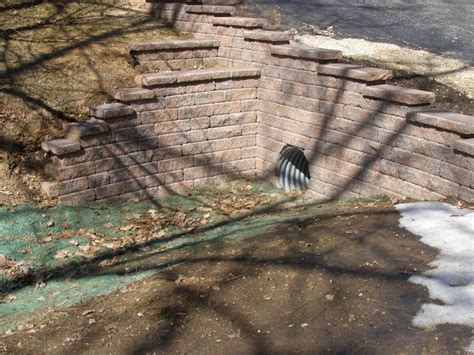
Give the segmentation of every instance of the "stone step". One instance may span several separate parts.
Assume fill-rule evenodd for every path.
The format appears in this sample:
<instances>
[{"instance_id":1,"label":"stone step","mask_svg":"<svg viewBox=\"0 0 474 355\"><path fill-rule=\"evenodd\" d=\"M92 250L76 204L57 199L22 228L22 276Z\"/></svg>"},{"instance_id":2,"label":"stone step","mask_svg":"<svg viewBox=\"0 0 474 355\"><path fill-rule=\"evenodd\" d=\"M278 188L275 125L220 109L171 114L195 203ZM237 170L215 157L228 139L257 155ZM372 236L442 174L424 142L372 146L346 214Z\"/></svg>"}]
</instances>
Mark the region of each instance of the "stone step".
<instances>
[{"instance_id":1,"label":"stone step","mask_svg":"<svg viewBox=\"0 0 474 355\"><path fill-rule=\"evenodd\" d=\"M42 142L41 147L44 151L49 152L55 155L64 155L73 153L81 150L81 146L79 142L80 141L64 138L59 138L61 139L56 139L48 141Z\"/></svg>"},{"instance_id":2,"label":"stone step","mask_svg":"<svg viewBox=\"0 0 474 355\"><path fill-rule=\"evenodd\" d=\"M152 90L141 88L123 88L121 89L117 89L112 92L114 99L124 102L129 102L146 100L150 100L156 97Z\"/></svg>"},{"instance_id":3,"label":"stone step","mask_svg":"<svg viewBox=\"0 0 474 355\"><path fill-rule=\"evenodd\" d=\"M386 80L393 78L393 73L391 70L387 70L376 68L360 66L360 65L337 63L332 63L328 64L322 64L318 66L318 73L320 74L347 78L369 82Z\"/></svg>"},{"instance_id":4,"label":"stone step","mask_svg":"<svg viewBox=\"0 0 474 355\"><path fill-rule=\"evenodd\" d=\"M170 72L162 73L154 73L138 75L135 79L136 83L144 87L153 87L163 85L170 85L183 83L200 82L240 78L252 78L259 77L261 72L260 69L252 68L240 68L237 67L233 68L218 68L195 70Z\"/></svg>"},{"instance_id":5,"label":"stone step","mask_svg":"<svg viewBox=\"0 0 474 355\"><path fill-rule=\"evenodd\" d=\"M155 41L133 41L129 42L129 46L130 50L135 51L140 51L181 50L195 49L212 48L219 48L219 41L215 40L207 40L187 39L184 40Z\"/></svg>"},{"instance_id":6,"label":"stone step","mask_svg":"<svg viewBox=\"0 0 474 355\"><path fill-rule=\"evenodd\" d=\"M187 13L194 14L202 14L218 16L231 16L235 15L236 9L235 11L235 7L231 6L213 5L187 5L186 10Z\"/></svg>"},{"instance_id":7,"label":"stone step","mask_svg":"<svg viewBox=\"0 0 474 355\"><path fill-rule=\"evenodd\" d=\"M318 60L325 61L334 60L338 60L342 58L342 52L337 50L319 48L297 45L292 45L290 46L273 46L271 51L272 55L294 58L301 59Z\"/></svg>"},{"instance_id":8,"label":"stone step","mask_svg":"<svg viewBox=\"0 0 474 355\"><path fill-rule=\"evenodd\" d=\"M454 145L454 149L465 154L469 155L474 156L474 138L470 138L468 139L461 139L455 142Z\"/></svg>"},{"instance_id":9,"label":"stone step","mask_svg":"<svg viewBox=\"0 0 474 355\"><path fill-rule=\"evenodd\" d=\"M363 94L365 97L381 99L385 100L399 103L411 106L420 105L425 105L433 103L435 100L435 94L431 92L396 86L385 84L383 85L379 85L369 86L364 89Z\"/></svg>"},{"instance_id":10,"label":"stone step","mask_svg":"<svg viewBox=\"0 0 474 355\"><path fill-rule=\"evenodd\" d=\"M436 109L432 109L428 110L409 113L406 118L410 121L439 128L445 130L458 133L464 135L474 135L474 117L462 114Z\"/></svg>"},{"instance_id":11,"label":"stone step","mask_svg":"<svg viewBox=\"0 0 474 355\"><path fill-rule=\"evenodd\" d=\"M93 117L104 119L108 119L122 117L136 114L132 107L125 104L119 103L107 103L109 104L98 105L100 106L91 107L89 113Z\"/></svg>"},{"instance_id":12,"label":"stone step","mask_svg":"<svg viewBox=\"0 0 474 355\"><path fill-rule=\"evenodd\" d=\"M244 39L247 40L259 42L276 43L284 43L289 44L290 41L294 39L294 34L287 32L276 31L260 30L254 31L246 31L244 34Z\"/></svg>"},{"instance_id":13,"label":"stone step","mask_svg":"<svg viewBox=\"0 0 474 355\"><path fill-rule=\"evenodd\" d=\"M211 20L211 23L215 26L235 27L240 28L263 28L268 24L266 20L262 18L238 17L216 17Z\"/></svg>"},{"instance_id":14,"label":"stone step","mask_svg":"<svg viewBox=\"0 0 474 355\"><path fill-rule=\"evenodd\" d=\"M94 135L102 134L108 132L109 128L106 122L96 119L92 119L85 122L76 122L63 125L63 129L65 134L65 138L72 140L77 140L83 137Z\"/></svg>"}]
</instances>

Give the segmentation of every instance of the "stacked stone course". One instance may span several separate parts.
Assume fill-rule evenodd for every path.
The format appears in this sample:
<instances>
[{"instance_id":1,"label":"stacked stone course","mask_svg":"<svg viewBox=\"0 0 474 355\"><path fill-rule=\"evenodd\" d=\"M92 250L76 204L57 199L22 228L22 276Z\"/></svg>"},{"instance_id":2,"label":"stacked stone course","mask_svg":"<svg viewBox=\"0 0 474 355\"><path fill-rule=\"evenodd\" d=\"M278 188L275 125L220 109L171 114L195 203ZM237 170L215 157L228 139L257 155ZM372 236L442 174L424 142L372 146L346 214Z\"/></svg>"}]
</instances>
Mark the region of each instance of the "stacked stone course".
<instances>
[{"instance_id":1,"label":"stacked stone course","mask_svg":"<svg viewBox=\"0 0 474 355\"><path fill-rule=\"evenodd\" d=\"M69 202L108 201L131 198L142 198L239 177L273 178L280 151L287 143L302 148L308 161L311 175L309 190L319 197L331 198L377 194L426 200L458 199L474 203L474 117L430 108L435 96L429 92L388 85L384 82L392 77L391 71L341 63L342 55L339 51L305 47L293 43L293 34L268 25L266 20L237 16L236 1L206 0L200 2L180 1L152 1L157 16L189 35L189 39L163 42L131 42L130 48L140 73L135 80L139 87L116 90L113 95L117 102L92 108L90 122L65 125L65 138L43 143L43 148L54 156L47 170L52 180L43 186L50 195Z\"/></svg>"}]
</instances>

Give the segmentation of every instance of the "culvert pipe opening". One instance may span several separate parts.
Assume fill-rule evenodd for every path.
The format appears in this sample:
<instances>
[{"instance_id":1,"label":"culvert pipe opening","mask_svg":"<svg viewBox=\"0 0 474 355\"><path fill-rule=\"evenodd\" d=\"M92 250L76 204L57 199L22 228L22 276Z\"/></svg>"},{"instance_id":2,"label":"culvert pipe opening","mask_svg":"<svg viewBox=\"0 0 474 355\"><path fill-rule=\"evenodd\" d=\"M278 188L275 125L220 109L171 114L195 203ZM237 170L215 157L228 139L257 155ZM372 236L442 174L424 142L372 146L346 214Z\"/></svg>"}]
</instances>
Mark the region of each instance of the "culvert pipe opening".
<instances>
[{"instance_id":1,"label":"culvert pipe opening","mask_svg":"<svg viewBox=\"0 0 474 355\"><path fill-rule=\"evenodd\" d=\"M280 153L277 164L278 168L277 174L279 179L280 185L285 191L303 190L308 189L310 177L308 160L306 158L302 149L298 147L289 144L284 146Z\"/></svg>"}]
</instances>

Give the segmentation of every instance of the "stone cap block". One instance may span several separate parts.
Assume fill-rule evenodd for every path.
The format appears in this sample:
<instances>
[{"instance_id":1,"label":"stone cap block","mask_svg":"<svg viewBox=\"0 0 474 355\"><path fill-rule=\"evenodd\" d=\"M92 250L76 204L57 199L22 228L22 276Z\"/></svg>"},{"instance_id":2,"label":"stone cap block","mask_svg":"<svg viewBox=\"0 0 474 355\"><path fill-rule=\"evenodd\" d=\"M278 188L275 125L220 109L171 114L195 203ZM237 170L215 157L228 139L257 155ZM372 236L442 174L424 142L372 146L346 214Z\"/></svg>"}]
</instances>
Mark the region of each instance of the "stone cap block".
<instances>
[{"instance_id":1,"label":"stone cap block","mask_svg":"<svg viewBox=\"0 0 474 355\"><path fill-rule=\"evenodd\" d=\"M176 50L181 49L181 50L201 48L215 48L219 47L219 40L209 40L187 39L184 40L157 41L133 41L129 42L129 48L133 51L143 51Z\"/></svg>"},{"instance_id":2,"label":"stone cap block","mask_svg":"<svg viewBox=\"0 0 474 355\"><path fill-rule=\"evenodd\" d=\"M246 31L244 34L244 39L253 41L268 42L273 43L284 42L288 42L294 39L294 34L287 32L276 31L258 30L254 31Z\"/></svg>"},{"instance_id":3,"label":"stone cap block","mask_svg":"<svg viewBox=\"0 0 474 355\"><path fill-rule=\"evenodd\" d=\"M177 74L182 72L166 72L164 73L155 73L141 74L136 76L134 80L137 84L144 87L148 87L162 85L169 85L177 83Z\"/></svg>"},{"instance_id":4,"label":"stone cap block","mask_svg":"<svg viewBox=\"0 0 474 355\"><path fill-rule=\"evenodd\" d=\"M109 128L106 122L96 119L92 119L85 122L76 122L63 125L63 129L65 134L65 138L72 140L77 140L82 137L94 135L101 134L108 132Z\"/></svg>"},{"instance_id":5,"label":"stone cap block","mask_svg":"<svg viewBox=\"0 0 474 355\"><path fill-rule=\"evenodd\" d=\"M163 85L169 85L183 83L198 82L231 79L236 78L259 77L261 73L260 69L254 68L241 68L236 67L232 68L216 68L196 70L181 71L162 73L155 73L138 75L135 79L136 82L145 87L149 87Z\"/></svg>"},{"instance_id":6,"label":"stone cap block","mask_svg":"<svg viewBox=\"0 0 474 355\"><path fill-rule=\"evenodd\" d=\"M271 53L275 55L294 58L316 60L337 60L342 58L342 52L337 50L325 49L305 46L295 45L289 46L273 46Z\"/></svg>"},{"instance_id":7,"label":"stone cap block","mask_svg":"<svg viewBox=\"0 0 474 355\"><path fill-rule=\"evenodd\" d=\"M79 142L75 140L64 138L60 138L62 139L58 139L42 142L41 147L44 151L49 152L55 155L61 155L70 154L81 150L81 146Z\"/></svg>"},{"instance_id":8,"label":"stone cap block","mask_svg":"<svg viewBox=\"0 0 474 355\"><path fill-rule=\"evenodd\" d=\"M153 99L155 96L154 91L142 88L125 88L121 89L117 89L112 92L114 99L125 102L130 102L134 101L147 100Z\"/></svg>"},{"instance_id":9,"label":"stone cap block","mask_svg":"<svg viewBox=\"0 0 474 355\"><path fill-rule=\"evenodd\" d=\"M393 77L393 73L391 70L387 70L376 68L360 66L361 65L338 63L331 63L327 64L322 64L318 66L318 73L320 74L347 78L369 82L373 81L377 81L390 79Z\"/></svg>"},{"instance_id":10,"label":"stone cap block","mask_svg":"<svg viewBox=\"0 0 474 355\"><path fill-rule=\"evenodd\" d=\"M454 143L454 149L469 155L474 156L474 138L469 138L471 139L461 139L455 142Z\"/></svg>"},{"instance_id":11,"label":"stone cap block","mask_svg":"<svg viewBox=\"0 0 474 355\"><path fill-rule=\"evenodd\" d=\"M135 113L132 107L121 103L110 103L102 105L93 107L90 108L90 115L94 117L103 119L114 118L132 115Z\"/></svg>"},{"instance_id":12,"label":"stone cap block","mask_svg":"<svg viewBox=\"0 0 474 355\"><path fill-rule=\"evenodd\" d=\"M249 28L261 28L267 25L267 21L262 18L238 17L216 17L211 20L211 24L218 26L236 27Z\"/></svg>"},{"instance_id":13,"label":"stone cap block","mask_svg":"<svg viewBox=\"0 0 474 355\"><path fill-rule=\"evenodd\" d=\"M422 111L409 113L407 117L410 121L436 127L461 134L468 135L474 134L474 117L462 114L436 109L431 109Z\"/></svg>"},{"instance_id":14,"label":"stone cap block","mask_svg":"<svg viewBox=\"0 0 474 355\"><path fill-rule=\"evenodd\" d=\"M399 103L412 106L416 105L420 105L429 104L435 101L435 94L431 92L408 88L385 84L381 85L368 86L364 88L363 95L367 97L382 99Z\"/></svg>"},{"instance_id":15,"label":"stone cap block","mask_svg":"<svg viewBox=\"0 0 474 355\"><path fill-rule=\"evenodd\" d=\"M227 15L230 16L235 14L235 7L231 6L219 5L187 5L186 9L186 13L199 14L220 15L223 16Z\"/></svg>"}]
</instances>

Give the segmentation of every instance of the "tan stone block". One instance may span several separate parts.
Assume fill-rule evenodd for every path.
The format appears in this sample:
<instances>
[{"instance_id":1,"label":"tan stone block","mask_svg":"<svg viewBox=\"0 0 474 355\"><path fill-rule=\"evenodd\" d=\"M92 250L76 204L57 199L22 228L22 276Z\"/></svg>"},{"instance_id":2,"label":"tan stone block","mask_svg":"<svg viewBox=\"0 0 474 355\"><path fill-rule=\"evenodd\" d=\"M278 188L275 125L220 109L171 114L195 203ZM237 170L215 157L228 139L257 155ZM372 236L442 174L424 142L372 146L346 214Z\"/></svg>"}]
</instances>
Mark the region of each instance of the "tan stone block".
<instances>
[{"instance_id":1,"label":"tan stone block","mask_svg":"<svg viewBox=\"0 0 474 355\"><path fill-rule=\"evenodd\" d=\"M196 105L199 105L208 104L226 101L225 94L223 91L212 91L210 92L206 92L196 93L195 96L195 101Z\"/></svg>"},{"instance_id":2,"label":"tan stone block","mask_svg":"<svg viewBox=\"0 0 474 355\"><path fill-rule=\"evenodd\" d=\"M400 87L384 84L386 85L379 85L369 86L364 89L364 96L392 101L408 105L418 105L429 104L435 101L435 94L430 92L413 89L409 88Z\"/></svg>"},{"instance_id":3,"label":"tan stone block","mask_svg":"<svg viewBox=\"0 0 474 355\"><path fill-rule=\"evenodd\" d=\"M194 166L199 166L213 164L237 160L241 159L241 153L240 149L234 149L232 150L228 150L210 153L203 154L199 154L194 156Z\"/></svg>"},{"instance_id":4,"label":"tan stone block","mask_svg":"<svg viewBox=\"0 0 474 355\"><path fill-rule=\"evenodd\" d=\"M192 130L196 130L205 129L210 127L210 118L208 117L202 117L198 118L194 118L190 120L191 128Z\"/></svg>"},{"instance_id":5,"label":"tan stone block","mask_svg":"<svg viewBox=\"0 0 474 355\"><path fill-rule=\"evenodd\" d=\"M434 201L441 200L445 199L445 196L416 185L405 181L402 184L402 194L406 197L412 198L414 199L424 201L422 200Z\"/></svg>"},{"instance_id":6,"label":"tan stone block","mask_svg":"<svg viewBox=\"0 0 474 355\"><path fill-rule=\"evenodd\" d=\"M191 143L194 142L199 142L206 141L208 138L208 133L206 129L202 129L204 130L199 130L191 131L186 133L187 142Z\"/></svg>"},{"instance_id":7,"label":"tan stone block","mask_svg":"<svg viewBox=\"0 0 474 355\"><path fill-rule=\"evenodd\" d=\"M353 64L335 63L321 65L318 69L319 74L336 76L370 82L391 79L393 75L392 71L377 68L365 67L358 65Z\"/></svg>"},{"instance_id":8,"label":"tan stone block","mask_svg":"<svg viewBox=\"0 0 474 355\"><path fill-rule=\"evenodd\" d=\"M64 155L73 153L77 152L81 150L81 145L77 140L67 139L57 139L49 141L42 142L41 147L44 151L49 152L56 155Z\"/></svg>"},{"instance_id":9,"label":"tan stone block","mask_svg":"<svg viewBox=\"0 0 474 355\"><path fill-rule=\"evenodd\" d=\"M442 162L440 166L440 176L448 180L459 184L465 186L471 186L472 180L472 173L470 170L464 169L446 162Z\"/></svg>"},{"instance_id":10,"label":"tan stone block","mask_svg":"<svg viewBox=\"0 0 474 355\"><path fill-rule=\"evenodd\" d=\"M190 120L176 120L178 121L173 121L157 123L155 127L154 133L157 135L189 131L191 128Z\"/></svg>"},{"instance_id":11,"label":"tan stone block","mask_svg":"<svg viewBox=\"0 0 474 355\"><path fill-rule=\"evenodd\" d=\"M175 86L162 87L154 88L153 91L156 97L170 96L183 94L191 92L192 91L188 91L188 88L194 86L189 86L189 87L182 85L173 85Z\"/></svg>"},{"instance_id":12,"label":"tan stone block","mask_svg":"<svg viewBox=\"0 0 474 355\"><path fill-rule=\"evenodd\" d=\"M178 108L178 118L181 119L185 119L209 116L212 116L215 111L215 107L221 104L216 104L215 106L213 105L203 105L187 107Z\"/></svg>"},{"instance_id":13,"label":"tan stone block","mask_svg":"<svg viewBox=\"0 0 474 355\"><path fill-rule=\"evenodd\" d=\"M166 108L177 108L181 109L187 106L193 106L195 103L195 98L194 94L182 94L184 95L180 95L168 96L164 98L165 102Z\"/></svg>"},{"instance_id":14,"label":"tan stone block","mask_svg":"<svg viewBox=\"0 0 474 355\"><path fill-rule=\"evenodd\" d=\"M185 132L179 132L181 133L176 133L164 135L160 135L158 138L160 148L161 147L169 147L183 144L188 143L188 140Z\"/></svg>"},{"instance_id":15,"label":"tan stone block","mask_svg":"<svg viewBox=\"0 0 474 355\"><path fill-rule=\"evenodd\" d=\"M64 181L78 178L84 176L93 175L96 171L96 162L87 162L79 164L65 167L48 164L45 168L45 173L48 178L54 181Z\"/></svg>"},{"instance_id":16,"label":"tan stone block","mask_svg":"<svg viewBox=\"0 0 474 355\"><path fill-rule=\"evenodd\" d=\"M177 158L183 155L182 148L182 146L178 145L177 146L163 147L152 149L146 151L146 160L149 161L158 161L162 160L167 159Z\"/></svg>"},{"instance_id":17,"label":"tan stone block","mask_svg":"<svg viewBox=\"0 0 474 355\"><path fill-rule=\"evenodd\" d=\"M182 151L183 155L192 155L199 154L202 152L202 148L203 144L200 142L196 142L198 143L191 143L182 145Z\"/></svg>"},{"instance_id":18,"label":"tan stone block","mask_svg":"<svg viewBox=\"0 0 474 355\"><path fill-rule=\"evenodd\" d=\"M257 134L258 123L250 123L248 124L243 124L241 125L242 133L240 134L245 135Z\"/></svg>"},{"instance_id":19,"label":"tan stone block","mask_svg":"<svg viewBox=\"0 0 474 355\"><path fill-rule=\"evenodd\" d=\"M255 88L245 88L241 89L225 90L225 101L229 102L230 101L236 101L247 100L256 99L257 97L257 92Z\"/></svg>"},{"instance_id":20,"label":"tan stone block","mask_svg":"<svg viewBox=\"0 0 474 355\"><path fill-rule=\"evenodd\" d=\"M241 102L233 102L229 103L218 103L214 105L213 104L214 110L214 115L220 115L225 114L236 113L241 112L242 108Z\"/></svg>"},{"instance_id":21,"label":"tan stone block","mask_svg":"<svg viewBox=\"0 0 474 355\"><path fill-rule=\"evenodd\" d=\"M459 197L460 199L469 203L474 203L474 189L472 188L461 186L460 189L459 193Z\"/></svg>"},{"instance_id":22,"label":"tan stone block","mask_svg":"<svg viewBox=\"0 0 474 355\"><path fill-rule=\"evenodd\" d=\"M186 93L192 93L205 92L212 91L216 90L216 83L214 82L211 82L207 83L203 83L191 85L189 85L185 87Z\"/></svg>"},{"instance_id":23,"label":"tan stone block","mask_svg":"<svg viewBox=\"0 0 474 355\"><path fill-rule=\"evenodd\" d=\"M93 188L106 185L110 183L110 177L108 172L98 174L90 175L88 177L89 188Z\"/></svg>"},{"instance_id":24,"label":"tan stone block","mask_svg":"<svg viewBox=\"0 0 474 355\"><path fill-rule=\"evenodd\" d=\"M185 156L178 158L159 161L156 164L156 172L159 173L170 171L178 170L188 168L193 166L193 158L189 156Z\"/></svg>"},{"instance_id":25,"label":"tan stone block","mask_svg":"<svg viewBox=\"0 0 474 355\"><path fill-rule=\"evenodd\" d=\"M239 136L242 134L242 128L239 124L239 126L228 126L213 128L208 129L208 136L209 140L217 139L234 137Z\"/></svg>"},{"instance_id":26,"label":"tan stone block","mask_svg":"<svg viewBox=\"0 0 474 355\"><path fill-rule=\"evenodd\" d=\"M139 114L140 122L143 124L162 122L177 120L178 118L178 110L175 108L171 109L163 109L163 110L143 112Z\"/></svg>"}]
</instances>

